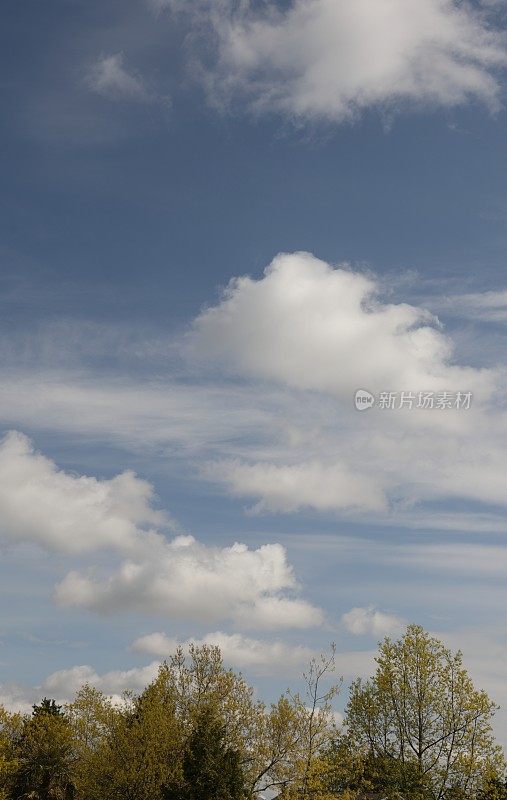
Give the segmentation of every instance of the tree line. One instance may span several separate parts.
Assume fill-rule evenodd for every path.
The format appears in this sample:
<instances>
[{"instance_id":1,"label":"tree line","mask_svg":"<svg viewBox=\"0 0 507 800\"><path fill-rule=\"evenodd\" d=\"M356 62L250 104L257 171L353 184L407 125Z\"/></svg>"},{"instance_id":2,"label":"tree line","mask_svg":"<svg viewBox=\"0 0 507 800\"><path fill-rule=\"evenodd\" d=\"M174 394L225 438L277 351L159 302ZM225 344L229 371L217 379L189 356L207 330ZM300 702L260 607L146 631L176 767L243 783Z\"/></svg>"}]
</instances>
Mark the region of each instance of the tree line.
<instances>
[{"instance_id":1,"label":"tree line","mask_svg":"<svg viewBox=\"0 0 507 800\"><path fill-rule=\"evenodd\" d=\"M379 646L374 675L367 681L359 679L352 683L343 721L338 723L331 703L342 687L334 677L335 651L311 661L301 693L288 690L271 706L260 701L241 675L225 668L218 647L191 647L187 655L180 649L160 667L157 678L139 694L126 693L119 704L88 684L81 687L72 703L62 706L47 697L33 707L32 715L13 714L0 707L0 800L251 800L260 795L288 800L395 800L507 800L504 756L493 736L491 722L496 706L484 692L475 688L463 664L460 652L453 654L419 626L411 625L397 642L387 638Z\"/></svg>"}]
</instances>

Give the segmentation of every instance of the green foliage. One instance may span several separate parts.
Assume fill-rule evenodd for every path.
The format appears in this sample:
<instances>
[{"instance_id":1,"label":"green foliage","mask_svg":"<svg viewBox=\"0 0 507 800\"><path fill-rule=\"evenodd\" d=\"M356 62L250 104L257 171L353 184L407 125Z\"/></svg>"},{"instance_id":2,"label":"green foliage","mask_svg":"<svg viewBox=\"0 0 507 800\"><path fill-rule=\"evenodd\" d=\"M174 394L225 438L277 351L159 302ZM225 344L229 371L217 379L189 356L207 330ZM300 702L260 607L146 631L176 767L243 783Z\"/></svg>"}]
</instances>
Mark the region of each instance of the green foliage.
<instances>
[{"instance_id":1,"label":"green foliage","mask_svg":"<svg viewBox=\"0 0 507 800\"><path fill-rule=\"evenodd\" d=\"M74 769L74 779L77 797L88 798L100 797L103 777L111 767L108 760L107 743L116 725L120 724L123 714L119 708L115 708L109 699L96 689L88 685L84 685L78 692L73 703L66 706L66 714L71 727L76 757L76 761Z\"/></svg>"},{"instance_id":2,"label":"green foliage","mask_svg":"<svg viewBox=\"0 0 507 800\"><path fill-rule=\"evenodd\" d=\"M18 764L15 743L19 738L23 723L20 714L9 714L4 708L0 706L0 800L7 800L9 793Z\"/></svg>"},{"instance_id":3,"label":"green foliage","mask_svg":"<svg viewBox=\"0 0 507 800\"><path fill-rule=\"evenodd\" d=\"M57 704L55 700L44 697L40 703L33 705L33 717L37 717L43 715L49 715L59 717L57 716L63 717L62 706Z\"/></svg>"},{"instance_id":4,"label":"green foliage","mask_svg":"<svg viewBox=\"0 0 507 800\"><path fill-rule=\"evenodd\" d=\"M187 743L183 756L182 783L175 788L168 787L165 794L166 800L242 800L246 793L245 779L241 765L240 753L227 745L226 726L218 719L215 710L205 707L200 709L196 723Z\"/></svg>"},{"instance_id":5,"label":"green foliage","mask_svg":"<svg viewBox=\"0 0 507 800\"><path fill-rule=\"evenodd\" d=\"M345 727L336 730L331 703L340 685L333 682L334 652L311 662L302 694L287 691L269 708L257 699L243 677L224 667L218 647L191 647L187 656L180 649L161 667L155 680L138 695L128 694L114 701L86 684L65 709L47 697L34 706L31 716L23 717L0 710L0 800L251 800L261 791L272 790L285 800L501 800L507 800L503 756L492 735L491 719L496 707L484 692L476 690L463 666L460 652L454 655L418 626L410 626L399 641L384 640L380 647L375 675L369 680L352 683Z\"/></svg>"},{"instance_id":6,"label":"green foliage","mask_svg":"<svg viewBox=\"0 0 507 800\"><path fill-rule=\"evenodd\" d=\"M34 707L32 717L25 721L15 748L16 756L16 768L13 775L9 793L13 800L20 798L30 798L30 800L69 800L74 797L73 767L75 760L75 753L71 727L68 720L55 703L46 699L39 705Z\"/></svg>"},{"instance_id":7,"label":"green foliage","mask_svg":"<svg viewBox=\"0 0 507 800\"><path fill-rule=\"evenodd\" d=\"M101 697L90 695L80 698L79 721L88 738L90 749L86 757L86 768L80 773L79 782L80 794L90 800L154 800L162 795L162 789L180 770L182 739L180 727L175 715L174 697L161 672L156 680L146 688L140 696L135 698L125 697L123 707L115 708Z\"/></svg>"},{"instance_id":8,"label":"green foliage","mask_svg":"<svg viewBox=\"0 0 507 800\"><path fill-rule=\"evenodd\" d=\"M492 735L491 720L496 707L484 692L476 690L462 663L461 652L453 655L442 644L418 626L412 624L398 642L386 638L380 648L375 676L369 681L355 681L352 686L347 712L347 724L353 747L369 752L369 758L396 764L396 782L404 793L416 784L416 793L422 792L435 799L466 794L474 797L480 789L485 775L502 775L504 768L503 756Z\"/></svg>"},{"instance_id":9,"label":"green foliage","mask_svg":"<svg viewBox=\"0 0 507 800\"><path fill-rule=\"evenodd\" d=\"M478 794L478 800L507 800L507 783L505 779L501 779L498 777L489 777L491 778L486 778Z\"/></svg>"}]
</instances>

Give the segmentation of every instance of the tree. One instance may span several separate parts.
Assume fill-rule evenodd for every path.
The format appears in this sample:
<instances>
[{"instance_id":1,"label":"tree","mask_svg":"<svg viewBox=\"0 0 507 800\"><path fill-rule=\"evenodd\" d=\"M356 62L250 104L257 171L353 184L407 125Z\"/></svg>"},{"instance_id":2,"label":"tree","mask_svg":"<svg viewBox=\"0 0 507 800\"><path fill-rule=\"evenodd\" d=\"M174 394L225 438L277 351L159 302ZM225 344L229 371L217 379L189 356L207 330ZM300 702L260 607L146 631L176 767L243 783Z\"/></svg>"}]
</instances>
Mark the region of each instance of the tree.
<instances>
[{"instance_id":1,"label":"tree","mask_svg":"<svg viewBox=\"0 0 507 800\"><path fill-rule=\"evenodd\" d=\"M157 678L137 697L125 695L123 705L115 708L97 692L88 689L86 696L81 695L76 711L77 717L74 724L78 722L87 745L82 748L83 758L79 772L79 787L81 795L90 800L155 800L162 797L163 787L170 781L177 781L181 771L181 760L184 741L179 723L176 717L174 693L161 670Z\"/></svg>"},{"instance_id":2,"label":"tree","mask_svg":"<svg viewBox=\"0 0 507 800\"><path fill-rule=\"evenodd\" d=\"M242 676L224 668L219 648L206 646L196 647L190 646L188 659L180 648L164 668L167 680L176 688L177 712L188 737L193 730L203 708L211 708L224 726L224 733L227 746L238 753L248 793L252 795L267 789L285 790L292 789L304 797L313 782L314 764L323 743L329 735L334 722L330 704L339 687L335 685L322 688L334 667L334 646L330 655L312 660L308 673L304 676L306 691L303 695L287 692L269 709L261 702L254 700L253 691Z\"/></svg>"},{"instance_id":3,"label":"tree","mask_svg":"<svg viewBox=\"0 0 507 800\"><path fill-rule=\"evenodd\" d=\"M195 727L188 740L183 757L183 784L174 789L169 787L166 792L166 800L242 800L246 794L245 778L242 770L240 753L226 744L226 728L217 716L215 710L209 706L200 709Z\"/></svg>"},{"instance_id":4,"label":"tree","mask_svg":"<svg viewBox=\"0 0 507 800\"><path fill-rule=\"evenodd\" d=\"M33 800L70 800L74 795L74 779L73 770L75 762L75 753L72 732L68 719L56 703L45 698L40 705L34 705L31 718L25 719L15 750L17 763L9 793L13 799L26 798Z\"/></svg>"},{"instance_id":5,"label":"tree","mask_svg":"<svg viewBox=\"0 0 507 800\"><path fill-rule=\"evenodd\" d=\"M248 785L251 793L269 790L283 791L293 784L298 786L301 781L302 767L304 763L303 746L307 714L299 702L284 694L269 710L265 708L259 719L255 732L255 738L249 740L246 756L242 762L247 767Z\"/></svg>"},{"instance_id":6,"label":"tree","mask_svg":"<svg viewBox=\"0 0 507 800\"><path fill-rule=\"evenodd\" d=\"M333 684L326 689L321 685L330 672L334 672L335 666L335 647L333 643L330 656L322 655L318 658L312 659L308 673L303 675L306 685L306 698L307 704L304 708L306 719L303 724L303 756L301 784L299 788L299 794L304 800L310 791L314 794L319 785L319 771L316 767L319 755L327 742L334 723L332 715L331 702L339 691L341 683Z\"/></svg>"},{"instance_id":7,"label":"tree","mask_svg":"<svg viewBox=\"0 0 507 800\"><path fill-rule=\"evenodd\" d=\"M62 706L57 704L55 700L44 697L39 704L34 704L32 714L34 718L39 716L48 715L58 717L63 717Z\"/></svg>"},{"instance_id":8,"label":"tree","mask_svg":"<svg viewBox=\"0 0 507 800\"><path fill-rule=\"evenodd\" d=\"M204 710L212 710L217 720L223 725L225 744L230 750L238 753L248 791L256 789L257 778L264 765L262 751L264 740L266 713L264 704L254 699L253 690L246 682L243 677L224 667L220 649L214 646L197 646L191 645L187 656L180 647L160 671L160 679L165 682L175 698L175 712L179 722L184 746L193 734Z\"/></svg>"},{"instance_id":9,"label":"tree","mask_svg":"<svg viewBox=\"0 0 507 800\"><path fill-rule=\"evenodd\" d=\"M334 738L323 753L320 762L321 784L331 796L346 798L354 797L405 798L412 800L428 798L424 777L420 775L415 764L402 766L397 759L375 755L367 748L358 747L345 732L340 732Z\"/></svg>"},{"instance_id":10,"label":"tree","mask_svg":"<svg viewBox=\"0 0 507 800\"><path fill-rule=\"evenodd\" d=\"M496 776L491 777L486 779L479 793L479 800L507 800L507 781Z\"/></svg>"},{"instance_id":11,"label":"tree","mask_svg":"<svg viewBox=\"0 0 507 800\"><path fill-rule=\"evenodd\" d=\"M193 730L203 708L213 708L217 716L225 726L228 746L241 751L246 742L255 738L255 731L259 718L264 712L264 704L254 700L252 688L247 684L242 675L224 667L220 649L215 646L198 646L190 645L187 657L179 647L166 664L161 667L160 675L174 694L176 713L183 727L184 734L188 737Z\"/></svg>"},{"instance_id":12,"label":"tree","mask_svg":"<svg viewBox=\"0 0 507 800\"><path fill-rule=\"evenodd\" d=\"M503 756L492 735L491 720L496 708L485 692L476 690L463 665L461 652L452 655L440 641L432 637L419 626L411 624L399 641L393 642L387 637L382 644L376 659L377 669L373 678L365 682L358 680L353 683L347 710L347 727L353 746L364 752L372 763L392 764L397 776L395 784L405 795L413 786L435 800L463 793L474 796L479 792L486 776L500 776L504 768Z\"/></svg>"},{"instance_id":13,"label":"tree","mask_svg":"<svg viewBox=\"0 0 507 800\"><path fill-rule=\"evenodd\" d=\"M73 702L66 707L66 714L71 727L76 755L76 762L74 772L76 791L77 797L90 798L100 796L103 772L110 768L107 744L122 716L122 710L113 704L103 693L86 683L77 693Z\"/></svg>"},{"instance_id":14,"label":"tree","mask_svg":"<svg viewBox=\"0 0 507 800\"><path fill-rule=\"evenodd\" d=\"M256 775L260 772L259 749L262 740L265 706L253 699L253 691L240 675L224 668L219 648L191 647L187 656L179 648L169 662L161 665L156 679L138 696L125 697L124 703L113 707L98 691L85 686L68 709L79 755L76 774L79 795L91 800L154 800L161 797L162 787L168 785L175 787L182 783L183 757L187 742L195 729L203 708L211 708L223 726L227 747L239 755L247 786L253 786Z\"/></svg>"},{"instance_id":15,"label":"tree","mask_svg":"<svg viewBox=\"0 0 507 800\"><path fill-rule=\"evenodd\" d=\"M9 795L9 791L17 766L16 742L18 741L22 727L22 719L20 715L10 713L0 705L0 800L5 800Z\"/></svg>"}]
</instances>

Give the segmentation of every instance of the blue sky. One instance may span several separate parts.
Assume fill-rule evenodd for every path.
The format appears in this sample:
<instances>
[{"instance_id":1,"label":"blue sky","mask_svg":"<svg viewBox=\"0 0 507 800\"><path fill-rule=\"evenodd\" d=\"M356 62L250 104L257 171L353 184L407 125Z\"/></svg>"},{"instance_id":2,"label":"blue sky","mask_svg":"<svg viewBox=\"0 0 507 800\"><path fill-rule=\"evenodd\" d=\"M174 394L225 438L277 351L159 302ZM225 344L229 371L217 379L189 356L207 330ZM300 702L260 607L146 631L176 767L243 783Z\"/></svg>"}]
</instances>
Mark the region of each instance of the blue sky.
<instances>
[{"instance_id":1,"label":"blue sky","mask_svg":"<svg viewBox=\"0 0 507 800\"><path fill-rule=\"evenodd\" d=\"M27 2L5 4L2 32L2 146L0 415L4 439L0 447L1 700L23 709L42 693L66 700L81 681L90 680L109 693L142 686L178 641L219 642L229 664L242 670L268 699L296 677L312 653L337 641L339 675L368 674L377 640L415 620L463 651L476 681L507 706L502 670L505 659L506 475L505 352L506 296L505 3L454 4L451 0L379 0L372 14L371 0L297 0L278 4L161 0ZM358 388L381 391L473 391L470 410L354 410L352 397ZM500 711L497 732L506 740L506 716Z\"/></svg>"}]
</instances>

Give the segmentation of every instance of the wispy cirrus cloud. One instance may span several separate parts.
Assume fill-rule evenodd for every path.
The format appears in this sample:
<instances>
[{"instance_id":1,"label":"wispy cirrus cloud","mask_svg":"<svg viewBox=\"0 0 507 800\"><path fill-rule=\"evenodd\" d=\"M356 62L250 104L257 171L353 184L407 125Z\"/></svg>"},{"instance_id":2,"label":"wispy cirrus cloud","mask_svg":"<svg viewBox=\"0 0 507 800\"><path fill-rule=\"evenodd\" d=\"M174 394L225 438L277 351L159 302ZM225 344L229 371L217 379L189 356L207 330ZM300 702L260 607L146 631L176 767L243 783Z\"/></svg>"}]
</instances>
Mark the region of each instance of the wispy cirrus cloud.
<instances>
[{"instance_id":1,"label":"wispy cirrus cloud","mask_svg":"<svg viewBox=\"0 0 507 800\"><path fill-rule=\"evenodd\" d=\"M90 90L109 99L146 103L153 102L155 95L150 91L142 77L127 68L124 57L121 53L100 56L89 68L85 78L85 83Z\"/></svg>"},{"instance_id":2,"label":"wispy cirrus cloud","mask_svg":"<svg viewBox=\"0 0 507 800\"><path fill-rule=\"evenodd\" d=\"M339 462L325 463L317 461L293 464L277 464L266 462L247 463L236 460L209 463L203 472L206 476L225 485L230 493L238 497L251 496L260 498L251 511L258 512L270 511L290 513L309 507L323 511L338 511L342 510L368 512L372 511L385 512L388 506L386 495L380 482Z\"/></svg>"},{"instance_id":3,"label":"wispy cirrus cloud","mask_svg":"<svg viewBox=\"0 0 507 800\"><path fill-rule=\"evenodd\" d=\"M432 302L432 306L439 312L444 312L450 316L478 321L507 324L507 289L490 291L461 294L440 298Z\"/></svg>"},{"instance_id":4,"label":"wispy cirrus cloud","mask_svg":"<svg viewBox=\"0 0 507 800\"><path fill-rule=\"evenodd\" d=\"M434 107L450 108L476 98L495 108L499 104L500 83L496 71L507 64L504 32L489 24L486 6L480 8L445 0L379 0L374 5L368 0L300 0L284 5L208 1L151 0L158 12L164 8L189 14L194 28L205 40L204 52L214 52L199 72L211 102L221 106L243 104L258 113L278 112L300 122L324 120L339 123L352 121L370 108L389 115L409 108ZM193 52L194 66L200 52L197 44Z\"/></svg>"}]
</instances>

